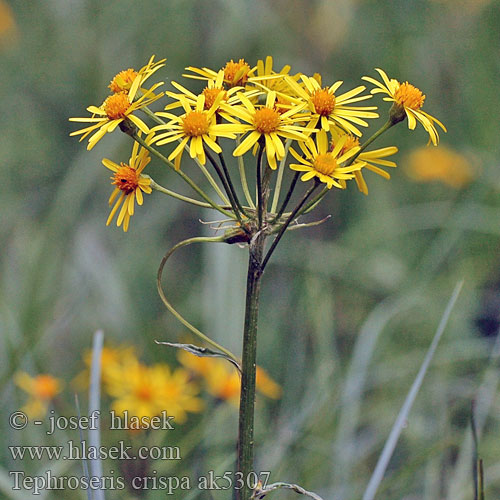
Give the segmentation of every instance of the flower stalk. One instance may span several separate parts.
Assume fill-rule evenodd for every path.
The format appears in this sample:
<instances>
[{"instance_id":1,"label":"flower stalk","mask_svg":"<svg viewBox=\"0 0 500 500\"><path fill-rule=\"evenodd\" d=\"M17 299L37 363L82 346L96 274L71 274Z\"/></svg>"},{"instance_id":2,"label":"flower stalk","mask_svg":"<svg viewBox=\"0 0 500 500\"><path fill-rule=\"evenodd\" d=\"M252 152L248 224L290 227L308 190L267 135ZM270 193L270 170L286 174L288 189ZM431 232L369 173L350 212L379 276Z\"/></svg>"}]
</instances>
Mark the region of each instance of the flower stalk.
<instances>
[{"instance_id":1,"label":"flower stalk","mask_svg":"<svg viewBox=\"0 0 500 500\"><path fill-rule=\"evenodd\" d=\"M241 364L242 372L239 417L239 429L237 451L237 469L244 483L243 488L236 490L236 500L249 500L252 494L247 484L247 478L251 478L254 465L254 417L256 377L257 334L259 303L262 273L262 261L266 235L262 232L258 232L252 239L249 245L249 256L247 277L245 315L244 325L242 359Z\"/></svg>"}]
</instances>

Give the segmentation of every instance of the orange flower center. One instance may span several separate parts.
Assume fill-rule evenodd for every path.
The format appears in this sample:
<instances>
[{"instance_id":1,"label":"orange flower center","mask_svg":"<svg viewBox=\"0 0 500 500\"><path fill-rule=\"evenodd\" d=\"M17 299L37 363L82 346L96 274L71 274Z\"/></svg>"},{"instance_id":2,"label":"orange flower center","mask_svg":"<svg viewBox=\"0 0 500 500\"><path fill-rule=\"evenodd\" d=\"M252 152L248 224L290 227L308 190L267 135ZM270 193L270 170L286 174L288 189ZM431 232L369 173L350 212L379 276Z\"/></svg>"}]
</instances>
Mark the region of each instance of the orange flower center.
<instances>
[{"instance_id":1,"label":"orange flower center","mask_svg":"<svg viewBox=\"0 0 500 500\"><path fill-rule=\"evenodd\" d=\"M142 385L135 390L135 396L139 399L143 401L149 401L153 398L153 393L150 386L148 385Z\"/></svg>"},{"instance_id":2,"label":"orange flower center","mask_svg":"<svg viewBox=\"0 0 500 500\"><path fill-rule=\"evenodd\" d=\"M339 156L341 156L350 150L356 147L359 147L360 143L358 138L351 135L347 135L347 138L345 143L338 155ZM335 142L332 139L330 150L332 152L335 146Z\"/></svg>"},{"instance_id":3,"label":"orange flower center","mask_svg":"<svg viewBox=\"0 0 500 500\"><path fill-rule=\"evenodd\" d=\"M331 154L325 153L326 154L321 154L317 156L314 162L314 169L318 172L325 175L330 176L332 175L334 171L337 167L337 163L335 158Z\"/></svg>"},{"instance_id":4,"label":"orange flower center","mask_svg":"<svg viewBox=\"0 0 500 500\"><path fill-rule=\"evenodd\" d=\"M263 134L268 134L276 131L280 125L281 119L279 112L274 109L265 107L256 111L254 117L254 125L257 131Z\"/></svg>"},{"instance_id":5,"label":"orange flower center","mask_svg":"<svg viewBox=\"0 0 500 500\"><path fill-rule=\"evenodd\" d=\"M129 166L125 164L121 163L121 165L113 176L113 180L112 184L118 187L122 191L126 194L130 194L132 192L136 190L139 185L139 176L136 170Z\"/></svg>"},{"instance_id":6,"label":"orange flower center","mask_svg":"<svg viewBox=\"0 0 500 500\"><path fill-rule=\"evenodd\" d=\"M226 97L226 93L227 92L222 89L218 88L208 88L208 87L203 90L204 97L205 95L205 100L204 109L208 110L209 109L211 108L219 94L222 92L224 93L223 97L223 101Z\"/></svg>"},{"instance_id":7,"label":"orange flower center","mask_svg":"<svg viewBox=\"0 0 500 500\"><path fill-rule=\"evenodd\" d=\"M394 94L394 98L397 104L400 106L414 110L418 110L422 107L424 103L425 97L419 89L412 85L407 82L406 83L400 84Z\"/></svg>"},{"instance_id":8,"label":"orange flower center","mask_svg":"<svg viewBox=\"0 0 500 500\"><path fill-rule=\"evenodd\" d=\"M277 96L274 110L275 109L278 113L282 114L289 110L290 109L289 102L290 101L285 100L283 97Z\"/></svg>"},{"instance_id":9,"label":"orange flower center","mask_svg":"<svg viewBox=\"0 0 500 500\"><path fill-rule=\"evenodd\" d=\"M205 113L197 111L190 111L182 120L182 124L184 133L188 136L193 137L201 136L208 133L210 124L207 117Z\"/></svg>"},{"instance_id":10,"label":"orange flower center","mask_svg":"<svg viewBox=\"0 0 500 500\"><path fill-rule=\"evenodd\" d=\"M49 375L38 375L35 379L35 392L38 397L45 400L49 400L53 398L57 394L59 390L59 385L56 379Z\"/></svg>"},{"instance_id":11,"label":"orange flower center","mask_svg":"<svg viewBox=\"0 0 500 500\"><path fill-rule=\"evenodd\" d=\"M314 91L312 95L312 102L314 106L316 113L322 116L327 116L331 114L335 107L335 96L329 93L327 88L323 88Z\"/></svg>"},{"instance_id":12,"label":"orange flower center","mask_svg":"<svg viewBox=\"0 0 500 500\"><path fill-rule=\"evenodd\" d=\"M135 78L138 74L134 69L130 68L122 71L115 76L110 83L109 88L113 93L117 93L130 90L130 88Z\"/></svg>"},{"instance_id":13,"label":"orange flower center","mask_svg":"<svg viewBox=\"0 0 500 500\"><path fill-rule=\"evenodd\" d=\"M250 66L246 63L244 59L240 59L237 63L232 60L225 65L224 70L224 81L231 87L245 84L248 78L248 74L250 71Z\"/></svg>"},{"instance_id":14,"label":"orange flower center","mask_svg":"<svg viewBox=\"0 0 500 500\"><path fill-rule=\"evenodd\" d=\"M130 105L127 94L122 92L122 93L115 94L108 97L104 102L104 109L109 119L113 120L116 119L124 118L127 116L125 114L128 109Z\"/></svg>"}]
</instances>

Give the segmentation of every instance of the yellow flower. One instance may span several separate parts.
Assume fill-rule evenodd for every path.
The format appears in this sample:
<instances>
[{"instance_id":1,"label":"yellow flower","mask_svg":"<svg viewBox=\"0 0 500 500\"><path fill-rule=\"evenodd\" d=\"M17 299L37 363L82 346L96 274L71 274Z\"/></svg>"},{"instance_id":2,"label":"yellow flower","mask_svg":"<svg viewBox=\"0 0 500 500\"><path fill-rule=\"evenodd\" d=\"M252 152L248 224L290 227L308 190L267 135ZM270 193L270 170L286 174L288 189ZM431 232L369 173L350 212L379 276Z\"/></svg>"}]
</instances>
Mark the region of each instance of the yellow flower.
<instances>
[{"instance_id":1,"label":"yellow flower","mask_svg":"<svg viewBox=\"0 0 500 500\"><path fill-rule=\"evenodd\" d=\"M390 96L383 99L394 103L391 112L391 119L393 123L397 123L407 117L409 130L414 130L416 126L417 121L421 123L429 135L429 141L436 146L439 142L439 136L435 124L439 125L445 133L447 131L445 127L439 120L425 112L421 109L424 103L425 97L419 89L407 82L401 83L395 79L389 79L387 75L382 69L375 68L382 78L383 84L373 78L366 76L362 78L376 86L371 92L372 94L379 93L384 93Z\"/></svg>"},{"instance_id":2,"label":"yellow flower","mask_svg":"<svg viewBox=\"0 0 500 500\"><path fill-rule=\"evenodd\" d=\"M149 194L153 191L150 186L151 182L150 177L143 177L141 173L150 161L150 157L148 152L145 148L141 147L138 153L139 144L135 141L134 144L129 164L121 163L119 165L108 159L102 159L103 165L115 173L111 178L112 184L116 186L109 199L109 205L111 206L119 194L119 196L108 217L106 225L110 224L120 205L122 205L117 220L117 226L123 225L123 230L126 232L129 226L130 218L134 213L135 199L139 205L143 205L143 197L142 192ZM150 136L145 140L149 143L151 140Z\"/></svg>"},{"instance_id":3,"label":"yellow flower","mask_svg":"<svg viewBox=\"0 0 500 500\"><path fill-rule=\"evenodd\" d=\"M153 417L165 411L179 423L185 422L188 412L199 412L202 408L202 401L197 397L198 387L189 378L187 371L181 368L172 371L167 364L158 364L151 366L142 365L136 358L129 358L126 362L116 366L110 371L109 378L106 388L109 395L114 398L111 407L118 414L123 414L126 410L130 416L143 417Z\"/></svg>"},{"instance_id":4,"label":"yellow flower","mask_svg":"<svg viewBox=\"0 0 500 500\"><path fill-rule=\"evenodd\" d=\"M116 367L126 363L128 359L136 357L135 348L131 346L122 345L117 347L104 346L101 351L101 379L105 388L110 375ZM83 357L86 368L75 377L72 382L77 391L82 391L88 389L90 374L90 369L92 358L92 351L87 351Z\"/></svg>"},{"instance_id":5,"label":"yellow flower","mask_svg":"<svg viewBox=\"0 0 500 500\"><path fill-rule=\"evenodd\" d=\"M179 361L189 370L198 375L202 376L206 383L207 392L218 399L227 401L232 404L237 405L239 401L241 385L240 374L226 361L221 359L208 357L199 357L191 354L185 351L180 351L178 355ZM267 397L273 399L277 399L281 397L282 389L268 374L263 368L257 366L256 379L256 386L258 391Z\"/></svg>"},{"instance_id":6,"label":"yellow flower","mask_svg":"<svg viewBox=\"0 0 500 500\"><path fill-rule=\"evenodd\" d=\"M181 141L167 158L175 161L175 167L179 170L182 153L185 147L189 144L190 158L197 158L201 164L206 164L206 158L204 146L206 145L217 154L223 151L216 141L218 137L236 138L235 134L232 129L237 125L225 124L217 124L215 114L224 96L219 92L210 109L205 110L205 96L201 94L197 96L194 109L184 96L179 96L179 100L186 112L180 117L167 112L159 112L155 114L171 119L167 124L157 126L152 129L155 133L165 130L168 132L157 134L152 142L162 145L176 141Z\"/></svg>"},{"instance_id":7,"label":"yellow flower","mask_svg":"<svg viewBox=\"0 0 500 500\"><path fill-rule=\"evenodd\" d=\"M25 412L30 418L38 418L43 417L46 413L49 402L55 398L62 390L62 382L58 379L48 374L40 374L34 377L30 377L26 372L18 372L14 379L16 384L30 396L25 406L21 410Z\"/></svg>"},{"instance_id":8,"label":"yellow flower","mask_svg":"<svg viewBox=\"0 0 500 500\"><path fill-rule=\"evenodd\" d=\"M256 106L243 94L238 94L243 106L230 106L222 104L221 107L230 114L245 122L234 126L234 131L240 133L249 133L246 137L233 152L233 156L240 156L249 150L262 138L264 139L266 154L269 166L273 169L277 169L277 160L282 160L285 155L285 149L280 137L300 141L305 141L310 130L294 124L300 121L307 120L307 117L300 113L304 106L302 103L281 114L276 108L276 92L271 91L267 94L265 106Z\"/></svg>"},{"instance_id":9,"label":"yellow flower","mask_svg":"<svg viewBox=\"0 0 500 500\"><path fill-rule=\"evenodd\" d=\"M346 187L345 181L355 177L354 172L358 171L363 167L365 163L358 160L354 161L352 165L345 167L340 165L350 159L359 149L359 147L354 147L343 153L343 148L348 136L342 136L337 142L331 151L329 147L327 134L323 129L316 134L316 143L311 139L305 143L299 143L304 156L299 155L292 147L289 151L300 164L290 164L290 168L297 171L306 172L301 178L302 181L307 181L316 177L330 189L334 186L342 189Z\"/></svg>"},{"instance_id":10,"label":"yellow flower","mask_svg":"<svg viewBox=\"0 0 500 500\"><path fill-rule=\"evenodd\" d=\"M377 118L378 114L372 111L378 109L374 106L366 107L356 107L349 104L371 98L371 95L358 96L365 90L365 86L359 86L352 90L338 96L334 95L343 82L337 81L329 87L322 87L317 78L301 75L303 86L289 77L284 77L295 95L305 102L310 112L310 121L308 127L315 128L319 121L322 130L329 131L331 127L340 127L345 131L358 136L363 134L354 124L368 127L368 123L362 118Z\"/></svg>"},{"instance_id":11,"label":"yellow flower","mask_svg":"<svg viewBox=\"0 0 500 500\"><path fill-rule=\"evenodd\" d=\"M390 179L390 174L381 168L381 166L394 168L398 165L392 161L383 159L398 152L398 147L391 146L369 151L364 151L357 156L357 160L364 163L363 167L359 170L354 171L355 179L359 190L366 195L368 194L368 188L363 176L362 172L365 168L372 171L386 179ZM347 133L345 141L340 153L343 154L352 149L358 151L360 146L359 139ZM331 149L333 150L335 145L343 136L343 134L339 134L332 130L332 134Z\"/></svg>"},{"instance_id":12,"label":"yellow flower","mask_svg":"<svg viewBox=\"0 0 500 500\"><path fill-rule=\"evenodd\" d=\"M238 62L231 61L227 62L223 69L224 75L224 82L226 86L230 88L232 87L245 85L249 76L251 76L255 70L255 68L251 68L244 59L239 59ZM218 72L207 68L203 68L187 67L186 70L190 71L196 75L184 74L183 76L190 78L204 80L213 80L217 78Z\"/></svg>"},{"instance_id":13,"label":"yellow flower","mask_svg":"<svg viewBox=\"0 0 500 500\"><path fill-rule=\"evenodd\" d=\"M265 87L269 90L273 90L279 93L287 94L289 90L289 86L283 78L289 74L291 68L290 65L285 65L279 72L273 71L273 59L271 56L267 56L265 61L263 60L258 60L255 75L248 78L247 88L252 88L252 84L259 84ZM299 74L292 77L295 81L299 78Z\"/></svg>"},{"instance_id":14,"label":"yellow flower","mask_svg":"<svg viewBox=\"0 0 500 500\"><path fill-rule=\"evenodd\" d=\"M228 113L225 113L219 105L223 102L232 105L240 102L236 94L239 92L244 91L243 87L236 86L226 90L224 86L224 71L220 70L217 75L216 79L209 79L206 86L202 92L204 99L204 110L210 110L215 102L217 101L219 104L215 111L216 113L229 121L235 122ZM177 101L164 107L166 111L172 109L178 108L183 106L183 101L187 101L191 107L196 108L199 96L195 94L177 82L173 81L171 83L181 94L167 91L166 94ZM253 91L244 93L248 96L256 95L261 92Z\"/></svg>"},{"instance_id":15,"label":"yellow flower","mask_svg":"<svg viewBox=\"0 0 500 500\"><path fill-rule=\"evenodd\" d=\"M412 152L409 156L407 173L410 177L419 182L427 182L440 181L455 189L459 189L471 182L474 175L473 169L469 160L462 155L451 149L441 145L439 149L420 148Z\"/></svg>"},{"instance_id":16,"label":"yellow flower","mask_svg":"<svg viewBox=\"0 0 500 500\"><path fill-rule=\"evenodd\" d=\"M128 92L133 92L134 96L139 88L143 91L147 91L141 88L145 81L159 69L164 66L165 59L155 62L154 61L154 54L145 66L141 68L138 72L131 68L120 72L111 80L109 87L113 93Z\"/></svg>"},{"instance_id":17,"label":"yellow flower","mask_svg":"<svg viewBox=\"0 0 500 500\"><path fill-rule=\"evenodd\" d=\"M149 128L142 120L132 113L143 108L160 98L162 94L155 95L154 90L163 83L157 83L151 89L143 91L143 95L135 99L138 88L132 87L129 92L122 92L111 95L107 98L100 107L90 106L86 109L93 114L90 118L70 118L70 121L93 123L91 126L70 133L70 136L81 135L80 141L84 139L93 132L86 149L91 150L95 145L106 133L114 131L120 124L126 120L130 120L138 129L147 134L149 133ZM140 81L136 77L134 83Z\"/></svg>"}]
</instances>

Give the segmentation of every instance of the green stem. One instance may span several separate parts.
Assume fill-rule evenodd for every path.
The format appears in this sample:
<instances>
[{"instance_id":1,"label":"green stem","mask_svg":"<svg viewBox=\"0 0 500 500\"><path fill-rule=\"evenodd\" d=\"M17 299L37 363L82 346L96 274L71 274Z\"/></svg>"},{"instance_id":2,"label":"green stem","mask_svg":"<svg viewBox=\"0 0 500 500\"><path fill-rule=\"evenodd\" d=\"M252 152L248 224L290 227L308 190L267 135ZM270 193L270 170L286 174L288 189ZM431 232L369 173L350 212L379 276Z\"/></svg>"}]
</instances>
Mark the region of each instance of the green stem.
<instances>
[{"instance_id":1,"label":"green stem","mask_svg":"<svg viewBox=\"0 0 500 500\"><path fill-rule=\"evenodd\" d=\"M322 191L307 204L297 215L299 216L304 214L307 213L313 209L330 190L326 186Z\"/></svg>"},{"instance_id":2,"label":"green stem","mask_svg":"<svg viewBox=\"0 0 500 500\"><path fill-rule=\"evenodd\" d=\"M215 160L211 155L205 147L205 153L210 162L216 171L217 174L223 185L225 191L229 198L229 201L236 217L242 228L244 227L242 222L241 213L237 201L236 201L224 175L219 166Z\"/></svg>"},{"instance_id":3,"label":"green stem","mask_svg":"<svg viewBox=\"0 0 500 500\"><path fill-rule=\"evenodd\" d=\"M300 175L300 172L296 172L293 178L289 189L280 209L273 221L274 222L278 221L280 217L281 217L287 206L290 199L295 188Z\"/></svg>"},{"instance_id":4,"label":"green stem","mask_svg":"<svg viewBox=\"0 0 500 500\"><path fill-rule=\"evenodd\" d=\"M194 334L204 341L230 358L237 364L239 362L235 355L228 350L211 339L191 324L182 316L176 310L166 298L161 282L164 267L167 261L174 252L178 249L193 243L213 242L217 243L226 241L225 236L220 236L218 237L195 237L184 240L178 243L167 252L162 259L157 274L157 286L158 292L162 301L167 308L176 318L180 322Z\"/></svg>"},{"instance_id":5,"label":"green stem","mask_svg":"<svg viewBox=\"0 0 500 500\"><path fill-rule=\"evenodd\" d=\"M262 159L264 146L259 142L259 148L257 162L256 173L257 195L257 209L258 229L262 229L263 207L262 178Z\"/></svg>"},{"instance_id":6,"label":"green stem","mask_svg":"<svg viewBox=\"0 0 500 500\"><path fill-rule=\"evenodd\" d=\"M198 159L199 158L194 158L195 164L196 162L198 166L211 185L218 195L222 201L223 204L230 205L229 201L220 188L217 183L208 170Z\"/></svg>"},{"instance_id":7,"label":"green stem","mask_svg":"<svg viewBox=\"0 0 500 500\"><path fill-rule=\"evenodd\" d=\"M261 231L249 244L249 258L247 278L246 299L242 359L241 365L242 371L239 418L239 433L237 451L237 470L240 474L244 484L243 488L235 490L237 500L249 500L252 494L247 485L247 479L253 471L254 451L254 415L256 380L257 330L258 322L258 312L262 273L261 265L265 241L265 234Z\"/></svg>"},{"instance_id":8,"label":"green stem","mask_svg":"<svg viewBox=\"0 0 500 500\"><path fill-rule=\"evenodd\" d=\"M278 205L281 188L284 171L289 148L292 141L288 139L285 145L285 155L281 161L278 168L278 172L273 199L271 207L271 213L275 213Z\"/></svg>"},{"instance_id":9,"label":"green stem","mask_svg":"<svg viewBox=\"0 0 500 500\"><path fill-rule=\"evenodd\" d=\"M223 152L219 153L219 157L224 174L230 191L239 210L243 215L248 216L245 211L238 198L237 194L235 190L225 161L222 153Z\"/></svg>"},{"instance_id":10,"label":"green stem","mask_svg":"<svg viewBox=\"0 0 500 500\"><path fill-rule=\"evenodd\" d=\"M243 154L237 157L239 171L241 182L242 188L247 202L249 207L253 209L255 208L255 205L250 194L246 177L245 167L244 165ZM240 144L240 140L239 135L236 140L238 146Z\"/></svg>"},{"instance_id":11,"label":"green stem","mask_svg":"<svg viewBox=\"0 0 500 500\"><path fill-rule=\"evenodd\" d=\"M211 206L207 203L190 198L182 195L163 187L157 183L150 177L151 182L150 187L153 189L167 195L177 199L183 201L199 206L206 208L211 208Z\"/></svg>"},{"instance_id":12,"label":"green stem","mask_svg":"<svg viewBox=\"0 0 500 500\"><path fill-rule=\"evenodd\" d=\"M225 210L217 204L200 189L195 182L191 180L188 176L181 171L176 169L174 164L167 159L164 155L154 148L146 143L147 142L135 132L130 136L151 153L162 161L178 175L204 199L211 207L227 216L229 218L234 219L236 218L234 214Z\"/></svg>"},{"instance_id":13,"label":"green stem","mask_svg":"<svg viewBox=\"0 0 500 500\"><path fill-rule=\"evenodd\" d=\"M312 193L316 190L319 185L319 182L317 178L315 178L313 186L305 193L302 199L292 212L280 229L261 264L261 272L263 272L270 258L276 247L286 230L290 224L296 217L300 210Z\"/></svg>"},{"instance_id":14,"label":"green stem","mask_svg":"<svg viewBox=\"0 0 500 500\"><path fill-rule=\"evenodd\" d=\"M360 154L373 142L381 135L394 125L395 123L389 119L384 125L369 138L365 141L358 152L352 157L348 161L345 166L351 165Z\"/></svg>"},{"instance_id":15,"label":"green stem","mask_svg":"<svg viewBox=\"0 0 500 500\"><path fill-rule=\"evenodd\" d=\"M154 121L160 125L164 125L167 123L166 122L152 112L149 108L149 107L146 106L142 108L142 111L147 115Z\"/></svg>"}]
</instances>

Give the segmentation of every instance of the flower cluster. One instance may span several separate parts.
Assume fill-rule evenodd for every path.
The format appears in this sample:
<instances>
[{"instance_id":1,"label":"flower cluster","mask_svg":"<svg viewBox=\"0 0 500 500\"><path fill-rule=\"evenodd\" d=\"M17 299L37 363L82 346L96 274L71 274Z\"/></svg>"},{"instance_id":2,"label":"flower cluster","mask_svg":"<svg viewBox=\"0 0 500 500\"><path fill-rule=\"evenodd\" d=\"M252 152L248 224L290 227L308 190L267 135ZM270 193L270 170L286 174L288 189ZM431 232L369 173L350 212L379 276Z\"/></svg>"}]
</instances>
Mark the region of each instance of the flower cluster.
<instances>
[{"instance_id":1,"label":"flower cluster","mask_svg":"<svg viewBox=\"0 0 500 500\"><path fill-rule=\"evenodd\" d=\"M411 130L415 129L417 122L421 123L434 146L440 141L436 125L447 131L441 122L422 110L425 97L415 86L389 78L384 71L377 69L382 81L366 76L362 78L374 86L370 93L363 84L346 91L341 91L342 81L323 84L321 75L292 74L288 64L278 71L273 69L273 59L269 57L252 66L242 59L230 61L221 69L187 67L184 77L204 84L204 88L197 92L180 83L172 81L173 90L156 93L162 82L146 87L146 81L164 65L165 60L154 62L154 56L139 71L129 68L118 73L109 85L112 94L106 98L101 106L88 106L91 117L70 120L91 124L70 134L84 139L89 137L88 149L92 149L105 135L119 128L134 139L132 154L128 163L117 163L105 158L102 163L114 173L111 178L114 189L109 200L111 210L107 224L118 214L116 222L126 232L136 203L142 206L144 193L150 193L154 189L181 200L200 206L212 207L238 223L249 234L255 229L266 229L270 235L290 224L287 215L295 218L308 211L333 187L344 190L352 179L363 194L369 193L364 174L368 170L386 178L391 177L384 167L395 167L396 163L386 158L398 152L394 145L373 150L366 149L376 138L392 126L406 119ZM197 194L198 198L191 198L162 187L142 172L150 161L150 155L154 155L180 175ZM367 140L362 141L363 129L369 126L369 121L379 117L376 106L363 104L379 92L387 94L384 100L393 102L387 123ZM299 209L287 212L286 208L299 179L312 183L305 196L310 199L313 190L322 184L325 188L315 199L303 200ZM220 200L216 201L190 175L190 167L182 168L182 157L185 150L204 175ZM245 201L237 190L234 180L236 170L226 164L224 154L228 141L234 141L234 145L229 147L233 157L238 158L238 172ZM255 187L250 186L243 158L248 151L256 157ZM280 191L287 165L292 177L289 192L280 200ZM162 97L171 100L160 110L154 111L149 107ZM274 170L277 170L272 205L269 197ZM163 146L170 148L165 154L158 149ZM147 125L143 117L153 122Z\"/></svg>"}]
</instances>

